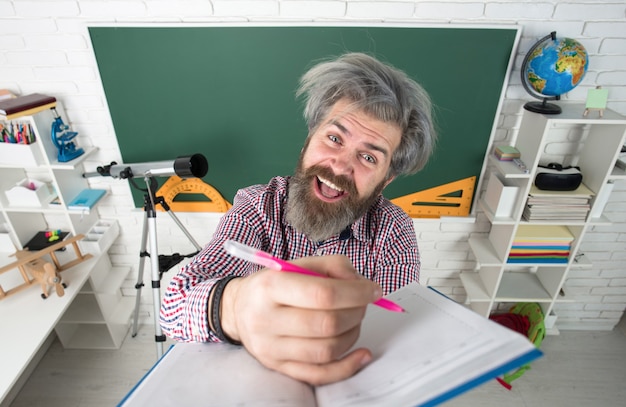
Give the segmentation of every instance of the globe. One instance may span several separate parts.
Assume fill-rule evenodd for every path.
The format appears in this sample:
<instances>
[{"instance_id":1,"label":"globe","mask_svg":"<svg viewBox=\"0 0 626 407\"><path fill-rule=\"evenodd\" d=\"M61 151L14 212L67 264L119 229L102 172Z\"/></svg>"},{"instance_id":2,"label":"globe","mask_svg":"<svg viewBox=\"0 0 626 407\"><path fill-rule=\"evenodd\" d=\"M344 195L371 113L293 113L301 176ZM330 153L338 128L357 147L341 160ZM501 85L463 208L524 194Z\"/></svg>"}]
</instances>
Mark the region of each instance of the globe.
<instances>
[{"instance_id":1,"label":"globe","mask_svg":"<svg viewBox=\"0 0 626 407\"><path fill-rule=\"evenodd\" d=\"M559 100L560 96L570 91L580 84L588 69L588 54L585 48L578 41L568 38L556 39L556 32L552 32L535 43L524 59L521 70L522 83L527 92L532 96L542 100L542 102L530 102L525 104L524 108L530 111L547 114L561 114L561 108L557 105L546 101L551 100Z\"/></svg>"}]
</instances>

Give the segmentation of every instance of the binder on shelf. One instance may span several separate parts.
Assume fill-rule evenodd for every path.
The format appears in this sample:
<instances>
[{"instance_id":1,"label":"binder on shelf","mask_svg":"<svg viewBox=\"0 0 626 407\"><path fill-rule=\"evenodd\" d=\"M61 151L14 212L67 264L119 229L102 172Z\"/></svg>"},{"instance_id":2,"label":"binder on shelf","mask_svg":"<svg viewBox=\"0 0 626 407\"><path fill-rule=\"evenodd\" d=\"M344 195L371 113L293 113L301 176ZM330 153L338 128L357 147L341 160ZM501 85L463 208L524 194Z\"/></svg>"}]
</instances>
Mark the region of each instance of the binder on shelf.
<instances>
[{"instance_id":1,"label":"binder on shelf","mask_svg":"<svg viewBox=\"0 0 626 407\"><path fill-rule=\"evenodd\" d=\"M16 117L33 114L51 108L56 107L56 98L51 96L36 93L28 95L4 100L0 100L0 115L6 120L10 120Z\"/></svg>"},{"instance_id":2,"label":"binder on shelf","mask_svg":"<svg viewBox=\"0 0 626 407\"><path fill-rule=\"evenodd\" d=\"M107 191L102 189L83 189L74 199L68 203L67 210L78 211L85 211L87 212L105 195Z\"/></svg>"},{"instance_id":3,"label":"binder on shelf","mask_svg":"<svg viewBox=\"0 0 626 407\"><path fill-rule=\"evenodd\" d=\"M382 405L405 406L432 406L440 404L466 391L515 369L541 356L541 352L525 336L477 314L463 306L416 282L402 288L386 297L405 307L406 313L391 313L377 307L369 307L361 328L361 335L354 347L367 347L373 352L374 360L354 376L339 382L317 387L310 386L264 367L241 346L213 343L178 343L170 349L120 404L125 407L150 405L157 401L162 404L197 405L210 399L213 405L254 405L361 406ZM191 376L184 373L190 371L201 373ZM233 381L231 373L240 379Z\"/></svg>"}]
</instances>

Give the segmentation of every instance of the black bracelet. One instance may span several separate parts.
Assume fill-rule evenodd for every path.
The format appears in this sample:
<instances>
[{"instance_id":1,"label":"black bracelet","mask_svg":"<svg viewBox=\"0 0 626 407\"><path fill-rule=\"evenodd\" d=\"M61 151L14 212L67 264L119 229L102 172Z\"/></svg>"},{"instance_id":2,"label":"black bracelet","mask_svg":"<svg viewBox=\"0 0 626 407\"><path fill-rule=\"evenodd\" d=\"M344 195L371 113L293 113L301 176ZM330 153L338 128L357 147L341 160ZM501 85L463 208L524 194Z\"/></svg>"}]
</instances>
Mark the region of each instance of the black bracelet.
<instances>
[{"instance_id":1,"label":"black bracelet","mask_svg":"<svg viewBox=\"0 0 626 407\"><path fill-rule=\"evenodd\" d=\"M214 330L215 335L223 342L225 342L236 345L241 345L241 342L235 341L225 335L221 326L221 301L224 290L226 286L232 279L237 278L236 276L228 276L217 282L213 288L211 307L210 325Z\"/></svg>"}]
</instances>

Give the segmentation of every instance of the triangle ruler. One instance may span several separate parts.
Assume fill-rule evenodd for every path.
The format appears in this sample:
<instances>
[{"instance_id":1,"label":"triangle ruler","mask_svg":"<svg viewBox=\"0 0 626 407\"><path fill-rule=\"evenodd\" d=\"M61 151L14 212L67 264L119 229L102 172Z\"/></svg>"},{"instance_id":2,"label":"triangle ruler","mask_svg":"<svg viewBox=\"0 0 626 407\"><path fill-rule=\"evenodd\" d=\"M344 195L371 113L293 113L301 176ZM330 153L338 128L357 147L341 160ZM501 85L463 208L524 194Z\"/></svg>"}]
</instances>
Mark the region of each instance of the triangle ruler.
<instances>
[{"instance_id":1,"label":"triangle ruler","mask_svg":"<svg viewBox=\"0 0 626 407\"><path fill-rule=\"evenodd\" d=\"M477 176L470 177L400 197L391 200L391 202L399 206L410 216L416 218L438 218L442 216L468 216L470 212Z\"/></svg>"},{"instance_id":2,"label":"triangle ruler","mask_svg":"<svg viewBox=\"0 0 626 407\"><path fill-rule=\"evenodd\" d=\"M166 202L172 211L177 212L225 212L229 210L232 205L222 197L222 195L213 187L200 179L196 178L183 179L177 176L171 176L160 188L155 195L163 197ZM201 194L202 200L191 200ZM157 206L157 210L163 211L162 206Z\"/></svg>"}]
</instances>

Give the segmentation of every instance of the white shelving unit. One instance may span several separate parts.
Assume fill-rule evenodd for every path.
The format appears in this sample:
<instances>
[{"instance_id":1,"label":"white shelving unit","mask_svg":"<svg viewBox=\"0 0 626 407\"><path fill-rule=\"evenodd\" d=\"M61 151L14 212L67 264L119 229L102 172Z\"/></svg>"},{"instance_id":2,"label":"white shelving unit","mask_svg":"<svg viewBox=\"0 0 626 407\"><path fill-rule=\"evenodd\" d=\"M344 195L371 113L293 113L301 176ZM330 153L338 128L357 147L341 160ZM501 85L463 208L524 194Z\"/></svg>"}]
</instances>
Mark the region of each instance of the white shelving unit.
<instances>
[{"instance_id":1,"label":"white shelving unit","mask_svg":"<svg viewBox=\"0 0 626 407\"><path fill-rule=\"evenodd\" d=\"M518 190L509 215L496 217L491 209L494 205L487 204L484 193L478 203L491 223L491 229L487 237L471 237L469 243L477 263L474 271L462 273L460 277L467 293L467 302L472 309L486 317L510 303L521 302L536 302L540 304L545 315L548 328L552 328L557 317L553 312L554 304L560 301L570 301L561 289L569 271L574 268L592 267L590 263L578 250L587 230L594 225L610 223L601 215L578 221L525 221L522 214L539 165L545 165L551 162L579 166L583 175L583 184L591 190L594 196L590 205L603 205L596 197L610 192L613 182L626 179L626 172L614 166L620 151L626 140L626 118L610 110L605 110L602 118L595 112L583 118L584 105L562 105L564 111L558 115L545 115L524 111L515 144L528 171L524 171L511 161L499 161L492 153L488 154L490 177L498 177L504 185ZM561 225L567 227L574 238L567 264L536 263L530 264L515 264L507 263L512 245L520 224L538 228L545 225Z\"/></svg>"},{"instance_id":2,"label":"white shelving unit","mask_svg":"<svg viewBox=\"0 0 626 407\"><path fill-rule=\"evenodd\" d=\"M101 221L96 211L83 212L69 211L66 206L79 192L89 187L87 180L83 177L83 161L96 150L88 147L84 154L66 163L57 161L57 149L51 139L51 127L54 117L53 110L46 110L30 116L22 116L9 121L0 118L0 123L15 123L30 124L37 140L30 145L0 143L0 264L7 264L15 259L9 255L20 249L39 231L55 229L69 231L71 235L84 234L86 239L78 243L84 253L92 253L97 261L91 261L86 280L56 324L56 332L64 347L71 348L97 348L118 349L130 327L130 319L134 303L123 298L120 287L129 270L112 267L107 251L120 230L115 221ZM35 198L35 204L26 200L23 204L8 197L6 192L24 180L42 182L46 185ZM12 279L20 278L18 270L0 275L0 283L6 289L11 288ZM32 302L42 302L41 296L29 289L12 295L17 296L32 296ZM57 103L56 111L65 120L65 115L61 106ZM11 302L0 301L0 308L10 306ZM15 312L36 312L34 307L30 310L15 310ZM24 320L29 320L28 315L24 315Z\"/></svg>"}]
</instances>

